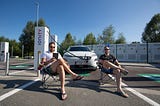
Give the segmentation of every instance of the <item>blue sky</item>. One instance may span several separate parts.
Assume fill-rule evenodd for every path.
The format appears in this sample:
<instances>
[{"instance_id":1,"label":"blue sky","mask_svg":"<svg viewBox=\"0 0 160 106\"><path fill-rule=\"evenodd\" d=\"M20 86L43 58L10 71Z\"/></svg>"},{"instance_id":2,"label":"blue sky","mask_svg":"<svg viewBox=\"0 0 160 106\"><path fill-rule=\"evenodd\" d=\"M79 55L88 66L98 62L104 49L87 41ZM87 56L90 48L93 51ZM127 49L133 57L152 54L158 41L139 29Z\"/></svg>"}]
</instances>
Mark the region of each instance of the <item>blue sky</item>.
<instances>
[{"instance_id":1,"label":"blue sky","mask_svg":"<svg viewBox=\"0 0 160 106\"><path fill-rule=\"evenodd\" d=\"M110 25L114 26L115 32L114 37L117 38L118 34L122 32L126 39L127 43L131 43L133 41L141 41L141 35L146 25L151 19L155 14L160 13L160 0L0 0L0 36L4 36L10 39L14 39L18 41L19 38L22 33L22 31L26 25L27 21L36 21L36 8L35 1L39 2L39 18L43 18L50 29L51 34L58 34L58 41L61 42L65 39L66 34L69 32L74 36L75 36L77 40L81 39L83 41L84 37L91 32L97 37L97 36L101 34L104 29Z\"/></svg>"}]
</instances>

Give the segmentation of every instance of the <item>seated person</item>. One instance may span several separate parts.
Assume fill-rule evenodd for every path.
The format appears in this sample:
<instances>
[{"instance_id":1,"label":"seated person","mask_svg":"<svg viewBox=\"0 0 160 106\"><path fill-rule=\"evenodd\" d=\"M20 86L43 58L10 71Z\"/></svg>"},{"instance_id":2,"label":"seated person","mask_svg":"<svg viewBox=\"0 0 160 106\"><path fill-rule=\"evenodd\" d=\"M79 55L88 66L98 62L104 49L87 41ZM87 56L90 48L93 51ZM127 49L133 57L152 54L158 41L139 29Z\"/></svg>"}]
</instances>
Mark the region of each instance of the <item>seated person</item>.
<instances>
[{"instance_id":1,"label":"seated person","mask_svg":"<svg viewBox=\"0 0 160 106\"><path fill-rule=\"evenodd\" d=\"M100 56L99 61L99 62L102 66L102 69L101 70L106 73L109 74L114 74L116 78L117 88L116 94L117 92L117 94L127 98L128 97L129 97L122 89L121 84L122 82L121 73L125 75L129 74L128 73L128 71L121 67L118 61L114 56L110 54L110 50L109 47L105 46L104 49L105 53L104 54Z\"/></svg>"},{"instance_id":2,"label":"seated person","mask_svg":"<svg viewBox=\"0 0 160 106\"><path fill-rule=\"evenodd\" d=\"M55 59L55 57L53 57L53 54L55 50L55 44L54 42L50 42L49 45L49 51L46 52L41 55L41 66L44 65L46 66L47 71L48 71L53 74L56 73L60 74L59 75L59 76L61 83L61 96L62 100L64 100L68 97L67 96L64 85L65 85L65 71L66 71L70 74L71 74L73 80L80 80L84 77L80 76L77 76L79 75L71 71L69 67L66 63L66 62L62 57L59 52L58 55Z\"/></svg>"}]
</instances>

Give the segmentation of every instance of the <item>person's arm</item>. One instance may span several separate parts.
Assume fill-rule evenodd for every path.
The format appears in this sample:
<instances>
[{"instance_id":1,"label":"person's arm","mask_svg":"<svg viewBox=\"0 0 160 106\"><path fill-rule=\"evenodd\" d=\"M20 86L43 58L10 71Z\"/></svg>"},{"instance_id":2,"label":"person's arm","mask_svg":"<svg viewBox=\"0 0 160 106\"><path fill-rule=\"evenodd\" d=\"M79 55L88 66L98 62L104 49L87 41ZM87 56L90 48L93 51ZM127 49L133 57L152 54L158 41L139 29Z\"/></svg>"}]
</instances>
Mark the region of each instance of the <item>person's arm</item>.
<instances>
[{"instance_id":1,"label":"person's arm","mask_svg":"<svg viewBox=\"0 0 160 106\"><path fill-rule=\"evenodd\" d=\"M106 60L104 61L107 66L115 69L120 69L122 68L118 66Z\"/></svg>"},{"instance_id":2,"label":"person's arm","mask_svg":"<svg viewBox=\"0 0 160 106\"><path fill-rule=\"evenodd\" d=\"M121 66L118 60L116 59L114 63L116 65L120 67L121 67Z\"/></svg>"},{"instance_id":3,"label":"person's arm","mask_svg":"<svg viewBox=\"0 0 160 106\"><path fill-rule=\"evenodd\" d=\"M52 62L56 60L55 57L51 58L52 59L47 60L47 54L45 53L44 52L41 56L41 64L43 65L47 65Z\"/></svg>"},{"instance_id":4,"label":"person's arm","mask_svg":"<svg viewBox=\"0 0 160 106\"><path fill-rule=\"evenodd\" d=\"M101 59L99 59L98 63L102 65L103 64L103 60Z\"/></svg>"},{"instance_id":5,"label":"person's arm","mask_svg":"<svg viewBox=\"0 0 160 106\"><path fill-rule=\"evenodd\" d=\"M98 64L99 64L103 65L104 59L104 55L102 55L99 57Z\"/></svg>"},{"instance_id":6,"label":"person's arm","mask_svg":"<svg viewBox=\"0 0 160 106\"><path fill-rule=\"evenodd\" d=\"M46 58L42 58L41 60L41 64L46 65L47 65L52 62L57 60L53 57L54 58L49 59L51 60L46 61Z\"/></svg>"}]
</instances>

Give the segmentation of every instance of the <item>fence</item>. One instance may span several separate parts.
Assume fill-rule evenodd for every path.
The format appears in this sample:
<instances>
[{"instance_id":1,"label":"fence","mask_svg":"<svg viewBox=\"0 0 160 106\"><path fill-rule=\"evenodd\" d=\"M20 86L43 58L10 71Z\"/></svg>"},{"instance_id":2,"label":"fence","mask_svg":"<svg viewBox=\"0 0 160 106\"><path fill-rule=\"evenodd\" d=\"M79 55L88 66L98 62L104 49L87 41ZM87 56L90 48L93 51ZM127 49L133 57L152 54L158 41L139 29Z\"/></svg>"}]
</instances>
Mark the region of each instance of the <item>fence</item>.
<instances>
[{"instance_id":1,"label":"fence","mask_svg":"<svg viewBox=\"0 0 160 106\"><path fill-rule=\"evenodd\" d=\"M114 55L119 61L130 62L140 62L149 63L147 62L152 63L160 63L160 43L143 43L141 44L110 44L109 46L111 50L110 49L110 53ZM102 54L104 53L104 48L105 44L99 44L97 45L87 45L90 49L94 50L98 57Z\"/></svg>"}]
</instances>

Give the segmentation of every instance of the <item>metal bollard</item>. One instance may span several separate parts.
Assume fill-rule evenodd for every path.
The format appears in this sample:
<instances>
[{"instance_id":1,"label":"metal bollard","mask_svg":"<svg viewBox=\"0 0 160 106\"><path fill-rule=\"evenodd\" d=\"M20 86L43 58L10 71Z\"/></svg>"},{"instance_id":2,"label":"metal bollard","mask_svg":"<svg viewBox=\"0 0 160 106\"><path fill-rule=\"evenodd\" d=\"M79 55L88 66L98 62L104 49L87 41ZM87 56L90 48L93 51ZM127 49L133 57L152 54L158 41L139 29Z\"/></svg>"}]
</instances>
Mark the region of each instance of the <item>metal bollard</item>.
<instances>
[{"instance_id":1,"label":"metal bollard","mask_svg":"<svg viewBox=\"0 0 160 106\"><path fill-rule=\"evenodd\" d=\"M41 52L39 50L38 52L38 61L37 62L39 66L40 63L40 56ZM41 76L40 75L40 70L37 70L37 77Z\"/></svg>"},{"instance_id":2,"label":"metal bollard","mask_svg":"<svg viewBox=\"0 0 160 106\"><path fill-rule=\"evenodd\" d=\"M6 65L5 76L8 76L9 74L9 53L6 53Z\"/></svg>"}]
</instances>

